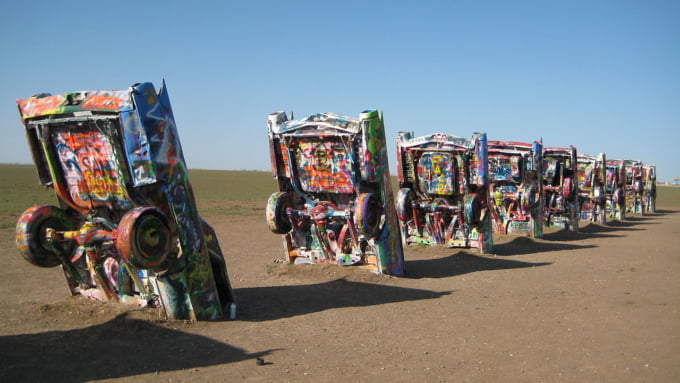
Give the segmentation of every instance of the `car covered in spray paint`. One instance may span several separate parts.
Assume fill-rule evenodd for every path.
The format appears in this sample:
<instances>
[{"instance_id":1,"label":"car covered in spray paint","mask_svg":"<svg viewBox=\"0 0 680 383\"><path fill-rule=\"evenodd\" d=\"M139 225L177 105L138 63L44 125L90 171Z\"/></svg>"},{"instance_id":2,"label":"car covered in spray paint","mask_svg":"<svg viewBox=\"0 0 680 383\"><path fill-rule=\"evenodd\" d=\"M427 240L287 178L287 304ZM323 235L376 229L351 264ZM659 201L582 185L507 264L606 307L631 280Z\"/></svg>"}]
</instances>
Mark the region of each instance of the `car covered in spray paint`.
<instances>
[{"instance_id":1,"label":"car covered in spray paint","mask_svg":"<svg viewBox=\"0 0 680 383\"><path fill-rule=\"evenodd\" d=\"M625 168L623 160L607 160L605 164L606 170L605 174L606 174L605 190L606 194L606 217L612 219L623 220L626 216L626 189L624 184L625 176Z\"/></svg>"},{"instance_id":2,"label":"car covered in spray paint","mask_svg":"<svg viewBox=\"0 0 680 383\"><path fill-rule=\"evenodd\" d=\"M356 265L382 274L403 275L403 253L390 179L383 121L382 116L375 110L360 112L359 119L332 113L318 113L296 121L283 112L276 112L268 115L268 128L272 173L278 184L278 191L272 194L267 202L266 219L271 232L282 235L287 261L294 264L309 263L333 263L341 265Z\"/></svg>"},{"instance_id":3,"label":"car covered in spray paint","mask_svg":"<svg viewBox=\"0 0 680 383\"><path fill-rule=\"evenodd\" d=\"M161 305L170 319L213 320L234 315L236 308L224 260L214 230L199 217L165 83L157 93L152 83L139 83L121 91L80 91L56 95L42 94L17 101L19 110L40 183L53 188L58 200L58 206L41 205L29 208L19 218L16 229L16 242L21 255L32 264L43 267L62 266L71 293L107 301L122 301L143 305Z\"/></svg>"},{"instance_id":4,"label":"car covered in spray paint","mask_svg":"<svg viewBox=\"0 0 680 383\"><path fill-rule=\"evenodd\" d=\"M572 146L568 148L547 147L543 149L543 190L545 214L545 226L567 228L573 231L578 231L579 213L578 188L576 179L577 169L577 149Z\"/></svg>"},{"instance_id":5,"label":"car covered in spray paint","mask_svg":"<svg viewBox=\"0 0 680 383\"><path fill-rule=\"evenodd\" d=\"M471 139L467 139L442 133L437 133L419 137L414 137L412 132L399 132L397 140L397 154L398 178L400 189L397 195L397 213L400 220L403 240L406 244L415 243L430 245L445 245L451 247L476 247L483 254L493 252L493 242L488 200L487 154L486 133L474 133Z\"/></svg>"},{"instance_id":6,"label":"car covered in spray paint","mask_svg":"<svg viewBox=\"0 0 680 383\"><path fill-rule=\"evenodd\" d=\"M656 209L656 165L643 164L642 170L643 190L643 208L645 212L655 213Z\"/></svg>"},{"instance_id":7,"label":"car covered in spray paint","mask_svg":"<svg viewBox=\"0 0 680 383\"><path fill-rule=\"evenodd\" d=\"M544 220L542 190L542 146L541 142L528 143L501 141L488 141L488 157L491 213L493 229L496 233L505 234L511 233L532 236L539 239L543 236L543 224Z\"/></svg>"},{"instance_id":8,"label":"car covered in spray paint","mask_svg":"<svg viewBox=\"0 0 680 383\"><path fill-rule=\"evenodd\" d=\"M605 165L606 161L606 157L603 152L598 155L578 154L577 172L579 195L580 217L581 221L590 221L600 223L606 223L606 190L605 192L606 170Z\"/></svg>"},{"instance_id":9,"label":"car covered in spray paint","mask_svg":"<svg viewBox=\"0 0 680 383\"><path fill-rule=\"evenodd\" d=\"M627 213L645 215L644 204L643 205L644 194L643 163L638 160L623 159L622 161L625 169L625 187L626 191L625 196Z\"/></svg>"}]
</instances>

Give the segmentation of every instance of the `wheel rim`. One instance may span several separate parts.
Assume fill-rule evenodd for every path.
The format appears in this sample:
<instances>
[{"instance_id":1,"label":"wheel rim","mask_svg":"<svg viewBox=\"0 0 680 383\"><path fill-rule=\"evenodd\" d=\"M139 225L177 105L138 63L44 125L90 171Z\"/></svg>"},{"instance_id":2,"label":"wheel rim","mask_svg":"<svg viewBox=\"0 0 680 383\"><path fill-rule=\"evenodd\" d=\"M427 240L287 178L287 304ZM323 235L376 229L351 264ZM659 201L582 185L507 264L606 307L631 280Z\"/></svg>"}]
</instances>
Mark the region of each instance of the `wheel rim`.
<instances>
[{"instance_id":1,"label":"wheel rim","mask_svg":"<svg viewBox=\"0 0 680 383\"><path fill-rule=\"evenodd\" d=\"M116 246L122 258L127 262L136 267L144 269L151 268L160 265L165 259L169 252L171 237L168 221L160 210L150 207L139 207L127 212L120 222L118 228L118 236L116 240Z\"/></svg>"}]
</instances>

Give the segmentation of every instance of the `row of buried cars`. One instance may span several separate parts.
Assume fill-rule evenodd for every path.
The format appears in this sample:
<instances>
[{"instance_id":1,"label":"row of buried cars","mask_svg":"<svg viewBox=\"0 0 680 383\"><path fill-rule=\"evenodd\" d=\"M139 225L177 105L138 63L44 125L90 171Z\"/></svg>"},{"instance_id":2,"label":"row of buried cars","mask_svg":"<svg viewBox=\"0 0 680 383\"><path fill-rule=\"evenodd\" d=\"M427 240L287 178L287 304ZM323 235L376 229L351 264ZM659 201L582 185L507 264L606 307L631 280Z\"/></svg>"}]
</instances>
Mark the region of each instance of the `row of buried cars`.
<instances>
[{"instance_id":1,"label":"row of buried cars","mask_svg":"<svg viewBox=\"0 0 680 383\"><path fill-rule=\"evenodd\" d=\"M396 276L404 274L403 246L413 244L476 248L483 254L493 252L493 235L511 233L541 237L544 225L578 230L579 221L605 222L609 218L624 219L626 215L655 211L655 168L636 161L606 160L603 154L596 156L578 155L575 148L544 148L540 142L528 143L488 141L484 133L474 133L470 139L439 133L416 137L410 131L397 134L397 193L393 192L382 114L369 109L356 118L323 112L297 120L283 112L270 113L267 120L272 172L279 188L266 202L266 223L272 232L281 235L287 261L292 264L323 263L350 265ZM80 91L56 95L42 94L16 101L41 184L54 188L59 206L43 205L30 207L20 216L16 228L16 242L20 253L28 262L41 267L62 267L70 292L101 300L162 307L170 319L208 320L235 317L236 303L215 231L199 215L165 84L157 91L151 83L139 83L120 91Z\"/></svg>"},{"instance_id":2,"label":"row of buried cars","mask_svg":"<svg viewBox=\"0 0 680 383\"><path fill-rule=\"evenodd\" d=\"M289 119L285 112L270 113L268 124L273 175L278 181L279 191L270 196L267 206L267 221L272 232L282 234L286 256L290 263L322 263L355 264L383 273L398 275L403 273L402 244L419 244L477 248L483 254L493 252L493 234L513 234L542 237L544 227L555 227L578 231L580 221L605 223L607 219L624 219L627 214L644 214L655 210L656 183L655 166L631 160L606 160L604 153L597 156L578 154L576 148L543 147L542 142L529 143L487 140L486 133L475 133L468 139L444 133L435 133L417 137L411 132L399 132L397 138L397 168L398 190L394 195L391 187L382 117L375 111L365 111L356 119L329 113L316 114L299 120Z\"/></svg>"}]
</instances>

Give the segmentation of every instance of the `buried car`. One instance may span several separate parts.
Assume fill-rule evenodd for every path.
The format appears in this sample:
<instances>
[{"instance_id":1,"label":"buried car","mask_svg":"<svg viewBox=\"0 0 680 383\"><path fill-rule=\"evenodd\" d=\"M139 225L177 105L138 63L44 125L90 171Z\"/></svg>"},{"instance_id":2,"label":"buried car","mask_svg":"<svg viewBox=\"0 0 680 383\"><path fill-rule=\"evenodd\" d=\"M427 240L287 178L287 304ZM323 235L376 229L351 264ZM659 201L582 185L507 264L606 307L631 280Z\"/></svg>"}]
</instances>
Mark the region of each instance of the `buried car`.
<instances>
[{"instance_id":1,"label":"buried car","mask_svg":"<svg viewBox=\"0 0 680 383\"><path fill-rule=\"evenodd\" d=\"M606 200L606 214L607 218L621 220L625 219L626 213L626 189L624 185L625 173L624 161L620 160L607 160L605 165L606 169L606 180L605 184Z\"/></svg>"},{"instance_id":2,"label":"buried car","mask_svg":"<svg viewBox=\"0 0 680 383\"><path fill-rule=\"evenodd\" d=\"M552 226L556 227L567 228L573 231L578 231L579 210L578 192L576 178L577 170L577 149L572 146L568 148L547 147L543 149L543 193L546 220L545 225L549 227Z\"/></svg>"},{"instance_id":3,"label":"buried car","mask_svg":"<svg viewBox=\"0 0 680 383\"><path fill-rule=\"evenodd\" d=\"M606 223L606 197L605 186L606 176L605 171L606 157L603 152L598 155L578 154L577 172L579 196L580 216L580 220L601 223Z\"/></svg>"},{"instance_id":4,"label":"buried car","mask_svg":"<svg viewBox=\"0 0 680 383\"><path fill-rule=\"evenodd\" d=\"M501 141L488 141L488 161L489 171L491 216L494 231L503 234L513 233L532 236L539 239L543 236L543 224L544 220L542 190L542 146L541 142L528 143Z\"/></svg>"},{"instance_id":5,"label":"buried car","mask_svg":"<svg viewBox=\"0 0 680 383\"><path fill-rule=\"evenodd\" d=\"M625 198L626 212L633 214L645 215L643 199L644 195L643 164L638 160L623 159L622 161L625 171Z\"/></svg>"},{"instance_id":6,"label":"buried car","mask_svg":"<svg viewBox=\"0 0 680 383\"><path fill-rule=\"evenodd\" d=\"M382 274L403 275L403 251L390 180L383 117L375 110L361 112L358 119L331 113L316 114L295 121L284 112L276 112L268 115L268 128L272 173L277 181L279 191L271 195L267 203L266 217L270 231L282 235L287 261L291 263L333 263L341 265L356 265Z\"/></svg>"},{"instance_id":7,"label":"buried car","mask_svg":"<svg viewBox=\"0 0 680 383\"><path fill-rule=\"evenodd\" d=\"M16 242L21 255L32 264L43 267L62 266L71 293L108 301L122 301L145 305L161 305L170 319L213 320L234 315L236 308L224 260L214 230L199 217L165 83L157 93L152 83L140 83L119 91L81 91L57 95L41 94L17 102L40 182L54 189L59 206L40 205L29 208L19 218L16 229Z\"/></svg>"},{"instance_id":8,"label":"buried car","mask_svg":"<svg viewBox=\"0 0 680 383\"><path fill-rule=\"evenodd\" d=\"M656 213L656 165L643 164L642 170L643 190L643 207L644 211L651 213Z\"/></svg>"},{"instance_id":9,"label":"buried car","mask_svg":"<svg viewBox=\"0 0 680 383\"><path fill-rule=\"evenodd\" d=\"M471 140L442 133L438 133L415 138L411 132L399 132L397 140L397 154L399 190L397 197L397 213L401 224L403 240L406 244L419 243L430 245L446 245L452 247L476 247L483 254L493 251L493 241L488 201L487 150L486 133L474 133Z\"/></svg>"}]
</instances>

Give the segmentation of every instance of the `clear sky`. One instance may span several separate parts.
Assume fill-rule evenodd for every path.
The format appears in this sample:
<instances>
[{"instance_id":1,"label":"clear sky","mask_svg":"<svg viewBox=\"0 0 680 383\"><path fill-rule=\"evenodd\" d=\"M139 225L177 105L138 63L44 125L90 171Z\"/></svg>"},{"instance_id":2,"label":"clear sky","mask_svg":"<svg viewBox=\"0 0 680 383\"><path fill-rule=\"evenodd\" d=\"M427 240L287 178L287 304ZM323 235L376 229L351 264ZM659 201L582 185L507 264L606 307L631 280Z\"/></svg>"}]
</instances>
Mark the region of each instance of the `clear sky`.
<instances>
[{"instance_id":1,"label":"clear sky","mask_svg":"<svg viewBox=\"0 0 680 383\"><path fill-rule=\"evenodd\" d=\"M631 158L657 164L659 180L670 181L680 173L680 1L520 1L272 1L86 1L40 1L6 1L0 8L0 163L32 163L14 100L42 92L57 93L79 90L125 89L135 82L152 82L158 87L165 78L189 168L269 170L266 128L266 114L277 110L294 111L296 118L319 112L333 112L357 117L363 109L380 109L384 113L393 170L396 133L405 129L419 135L441 132L467 137L475 131L486 132L490 139L532 142L542 138L546 146L576 146L581 153L606 153L608 158Z\"/></svg>"}]
</instances>

